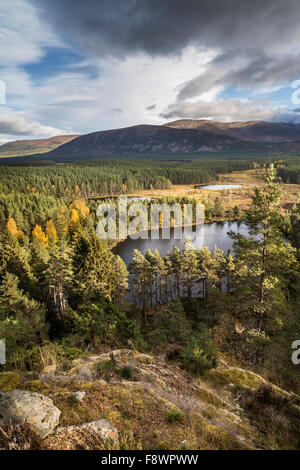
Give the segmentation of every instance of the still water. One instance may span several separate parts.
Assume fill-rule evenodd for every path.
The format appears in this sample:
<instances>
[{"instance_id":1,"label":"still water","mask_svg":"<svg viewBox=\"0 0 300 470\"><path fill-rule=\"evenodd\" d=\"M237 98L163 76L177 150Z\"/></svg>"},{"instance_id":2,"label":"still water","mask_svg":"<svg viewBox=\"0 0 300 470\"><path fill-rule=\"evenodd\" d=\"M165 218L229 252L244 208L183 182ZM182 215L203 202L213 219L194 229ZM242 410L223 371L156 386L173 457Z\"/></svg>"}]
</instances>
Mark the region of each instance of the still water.
<instances>
[{"instance_id":1,"label":"still water","mask_svg":"<svg viewBox=\"0 0 300 470\"><path fill-rule=\"evenodd\" d=\"M216 222L209 224L204 224L198 227L198 231L192 235L191 240L195 248L206 246L212 251L215 247L222 249L226 254L228 249L232 248L233 241L228 236L228 232L231 231L245 235L248 235L248 230L246 226L243 222L223 221L225 222ZM138 250L144 255L149 248L152 252L156 248L159 252L161 256L165 256L167 252L172 250L173 246L176 246L181 249L184 247L185 238L179 239L174 239L174 231L171 230L171 239L162 239L160 233L160 239L156 240L150 239L150 231L148 239L139 239L135 240L128 238L124 241L120 243L113 249L114 253L119 255L123 259L127 266L132 260L134 248Z\"/></svg>"},{"instance_id":2,"label":"still water","mask_svg":"<svg viewBox=\"0 0 300 470\"><path fill-rule=\"evenodd\" d=\"M209 185L206 185L197 187L200 189L204 189L217 190L241 188L242 186L243 185L235 184L213 184Z\"/></svg>"}]
</instances>

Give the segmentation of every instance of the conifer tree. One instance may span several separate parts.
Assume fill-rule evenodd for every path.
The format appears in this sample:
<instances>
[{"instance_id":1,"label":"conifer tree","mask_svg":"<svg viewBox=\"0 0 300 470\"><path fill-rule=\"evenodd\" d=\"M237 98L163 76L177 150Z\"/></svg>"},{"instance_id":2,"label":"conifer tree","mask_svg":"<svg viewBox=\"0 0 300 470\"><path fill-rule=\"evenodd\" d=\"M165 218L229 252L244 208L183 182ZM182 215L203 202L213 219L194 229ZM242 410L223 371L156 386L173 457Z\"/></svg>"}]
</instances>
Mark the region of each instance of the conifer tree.
<instances>
[{"instance_id":1,"label":"conifer tree","mask_svg":"<svg viewBox=\"0 0 300 470\"><path fill-rule=\"evenodd\" d=\"M230 293L231 291L231 283L233 274L235 269L235 265L234 260L230 249L228 251L226 259L226 264L225 268L226 276L226 285L227 293Z\"/></svg>"},{"instance_id":2,"label":"conifer tree","mask_svg":"<svg viewBox=\"0 0 300 470\"><path fill-rule=\"evenodd\" d=\"M249 238L239 234L230 233L234 241L234 248L236 256L236 265L234 277L234 286L236 290L236 301L243 307L244 321L248 330L248 343L253 345L253 362L258 362L258 350L261 355L270 334L274 335L281 322L280 318L285 310L289 286L297 270L297 264L293 248L283 238L281 230L282 218L278 208L281 195L280 188L275 176L273 167L267 172L265 186L261 188L255 188L252 204L247 216L246 223L249 229Z\"/></svg>"},{"instance_id":3,"label":"conifer tree","mask_svg":"<svg viewBox=\"0 0 300 470\"><path fill-rule=\"evenodd\" d=\"M129 269L132 274L132 279L133 293L142 312L145 324L147 324L147 307L149 302L152 270L149 262L139 251L135 249L133 255L133 259L129 267Z\"/></svg>"},{"instance_id":4,"label":"conifer tree","mask_svg":"<svg viewBox=\"0 0 300 470\"><path fill-rule=\"evenodd\" d=\"M80 296L85 295L101 294L105 297L112 299L116 297L116 275L113 262L114 256L107 246L106 242L97 238L96 234L90 234L81 229L76 235L73 245L73 268L74 272L73 283L74 288L73 290L75 297L79 300Z\"/></svg>"},{"instance_id":5,"label":"conifer tree","mask_svg":"<svg viewBox=\"0 0 300 470\"><path fill-rule=\"evenodd\" d=\"M189 240L187 240L182 254L181 271L181 277L183 281L185 290L186 291L187 299L190 301L192 297L192 289L194 284L199 276L198 267L198 262L196 252L193 246Z\"/></svg>"},{"instance_id":6,"label":"conifer tree","mask_svg":"<svg viewBox=\"0 0 300 470\"><path fill-rule=\"evenodd\" d=\"M26 348L34 344L41 344L47 335L47 326L45 320L45 308L37 301L29 298L19 287L19 281L16 275L7 272L2 280L0 287L0 339L5 340L7 349L10 355L17 351L19 347Z\"/></svg>"},{"instance_id":7,"label":"conifer tree","mask_svg":"<svg viewBox=\"0 0 300 470\"><path fill-rule=\"evenodd\" d=\"M52 300L58 317L62 320L63 324L65 323L65 312L67 304L67 295L70 289L73 276L71 250L64 242L58 246L52 245L49 251L49 257L45 271L45 285L48 289L49 295Z\"/></svg>"},{"instance_id":8,"label":"conifer tree","mask_svg":"<svg viewBox=\"0 0 300 470\"><path fill-rule=\"evenodd\" d=\"M180 277L182 262L182 254L178 247L174 246L172 250L173 251L168 254L172 267L172 271L175 277L176 297L177 295L178 299L181 297L180 286Z\"/></svg>"},{"instance_id":9,"label":"conifer tree","mask_svg":"<svg viewBox=\"0 0 300 470\"><path fill-rule=\"evenodd\" d=\"M124 262L120 256L115 256L114 261L114 267L116 275L116 301L119 308L120 306L123 298L128 289L128 271L126 266Z\"/></svg>"}]
</instances>

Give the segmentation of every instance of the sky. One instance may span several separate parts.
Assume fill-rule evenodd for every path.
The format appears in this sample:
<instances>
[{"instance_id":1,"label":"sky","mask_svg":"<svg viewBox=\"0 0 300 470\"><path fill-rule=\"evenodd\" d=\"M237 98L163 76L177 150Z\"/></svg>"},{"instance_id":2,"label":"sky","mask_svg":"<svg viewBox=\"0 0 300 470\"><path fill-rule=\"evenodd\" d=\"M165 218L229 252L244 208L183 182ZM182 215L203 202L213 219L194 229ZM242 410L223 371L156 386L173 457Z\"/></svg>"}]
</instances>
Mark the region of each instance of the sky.
<instances>
[{"instance_id":1,"label":"sky","mask_svg":"<svg viewBox=\"0 0 300 470\"><path fill-rule=\"evenodd\" d=\"M295 0L125 0L11 0L0 4L0 144L19 139L45 138L62 134L85 133L140 124L159 124L178 119L210 119L220 121L238 121L261 120L300 123L300 1Z\"/></svg>"}]
</instances>

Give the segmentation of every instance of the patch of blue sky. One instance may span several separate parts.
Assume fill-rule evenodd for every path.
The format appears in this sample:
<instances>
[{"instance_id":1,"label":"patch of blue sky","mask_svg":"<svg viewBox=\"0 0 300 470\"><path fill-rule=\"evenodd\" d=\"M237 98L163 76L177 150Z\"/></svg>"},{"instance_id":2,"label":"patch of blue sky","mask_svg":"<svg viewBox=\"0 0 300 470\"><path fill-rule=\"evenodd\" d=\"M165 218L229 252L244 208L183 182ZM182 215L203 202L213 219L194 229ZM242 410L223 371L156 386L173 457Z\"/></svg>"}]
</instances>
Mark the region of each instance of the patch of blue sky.
<instances>
[{"instance_id":1,"label":"patch of blue sky","mask_svg":"<svg viewBox=\"0 0 300 470\"><path fill-rule=\"evenodd\" d=\"M245 89L238 87L227 87L223 90L222 90L218 96L218 98L226 100L233 99L251 99L253 94L253 91L249 89Z\"/></svg>"},{"instance_id":2,"label":"patch of blue sky","mask_svg":"<svg viewBox=\"0 0 300 470\"><path fill-rule=\"evenodd\" d=\"M30 75L32 80L38 82L46 78L49 78L60 74L64 72L80 73L85 75L89 78L96 78L98 75L98 68L89 63L86 57L77 52L75 52L73 48L52 48L46 48L44 56L37 62L25 65L24 70Z\"/></svg>"}]
</instances>

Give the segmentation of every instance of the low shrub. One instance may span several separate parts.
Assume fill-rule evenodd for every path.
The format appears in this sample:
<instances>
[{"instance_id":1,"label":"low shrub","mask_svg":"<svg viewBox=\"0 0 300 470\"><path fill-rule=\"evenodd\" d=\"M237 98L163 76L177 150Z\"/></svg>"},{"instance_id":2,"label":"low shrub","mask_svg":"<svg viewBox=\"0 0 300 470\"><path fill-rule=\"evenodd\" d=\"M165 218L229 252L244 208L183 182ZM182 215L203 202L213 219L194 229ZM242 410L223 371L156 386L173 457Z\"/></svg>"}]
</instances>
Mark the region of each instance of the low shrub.
<instances>
[{"instance_id":1,"label":"low shrub","mask_svg":"<svg viewBox=\"0 0 300 470\"><path fill-rule=\"evenodd\" d=\"M180 423L184 421L184 417L183 413L179 410L173 409L169 410L168 409L165 413L166 419L170 424L176 423Z\"/></svg>"},{"instance_id":2,"label":"low shrub","mask_svg":"<svg viewBox=\"0 0 300 470\"><path fill-rule=\"evenodd\" d=\"M24 425L23 426L16 424L12 424L4 426L0 426L0 450L41 450L41 444L39 439L29 427Z\"/></svg>"},{"instance_id":3,"label":"low shrub","mask_svg":"<svg viewBox=\"0 0 300 470\"><path fill-rule=\"evenodd\" d=\"M132 368L129 366L124 366L121 370L121 374L122 378L126 379L124 380L128 380L132 379Z\"/></svg>"},{"instance_id":4,"label":"low shrub","mask_svg":"<svg viewBox=\"0 0 300 470\"><path fill-rule=\"evenodd\" d=\"M20 377L17 373L11 372L2 372L4 373L0 373L0 391L2 392L6 392L11 391L17 389L20 385Z\"/></svg>"},{"instance_id":5,"label":"low shrub","mask_svg":"<svg viewBox=\"0 0 300 470\"><path fill-rule=\"evenodd\" d=\"M111 359L109 359L105 361L99 361L95 363L94 367L95 371L98 376L104 377L105 380L109 380L117 370L117 368L116 363Z\"/></svg>"},{"instance_id":6,"label":"low shrub","mask_svg":"<svg viewBox=\"0 0 300 470\"><path fill-rule=\"evenodd\" d=\"M196 375L201 375L206 371L216 366L217 356L216 348L215 344L213 340L210 336L208 331L205 327L200 333L191 337L187 345L182 354L182 362L185 369L190 371Z\"/></svg>"}]
</instances>

